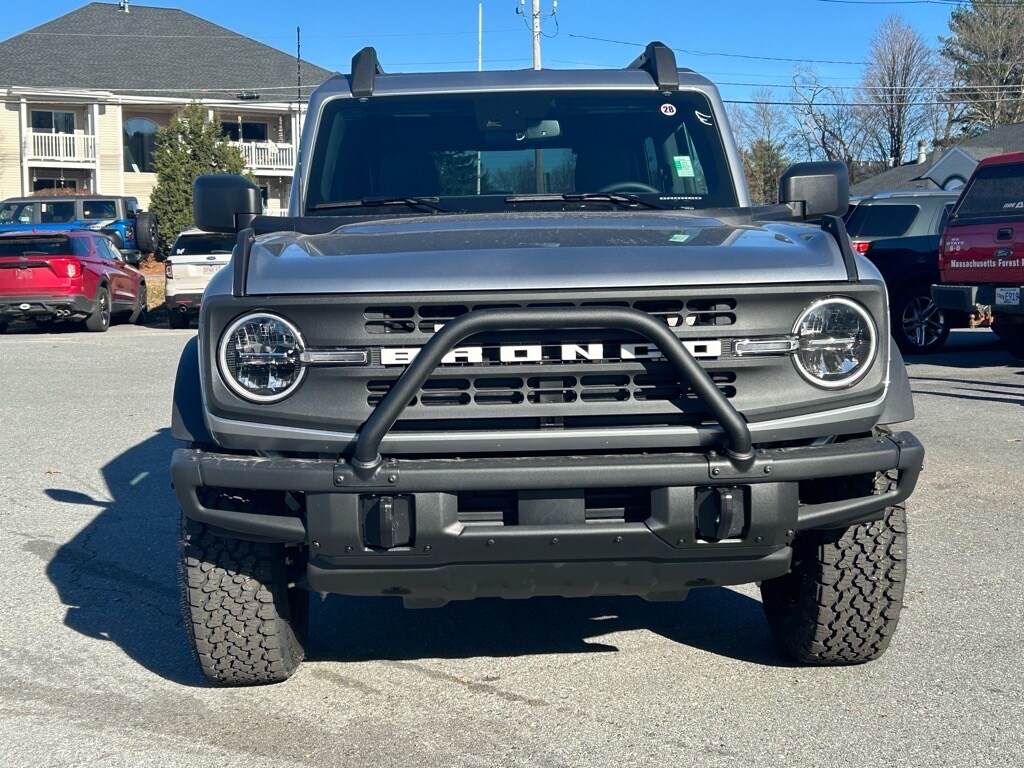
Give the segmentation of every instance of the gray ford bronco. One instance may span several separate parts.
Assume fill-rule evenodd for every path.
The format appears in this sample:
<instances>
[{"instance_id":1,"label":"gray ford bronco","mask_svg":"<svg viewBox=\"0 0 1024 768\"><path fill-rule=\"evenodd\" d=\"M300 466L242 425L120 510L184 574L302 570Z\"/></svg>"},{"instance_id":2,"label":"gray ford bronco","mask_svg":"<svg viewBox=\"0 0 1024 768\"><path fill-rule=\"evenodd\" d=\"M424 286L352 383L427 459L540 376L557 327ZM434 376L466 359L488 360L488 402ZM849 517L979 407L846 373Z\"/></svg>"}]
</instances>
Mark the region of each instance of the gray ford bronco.
<instances>
[{"instance_id":1,"label":"gray ford bronco","mask_svg":"<svg viewBox=\"0 0 1024 768\"><path fill-rule=\"evenodd\" d=\"M625 70L384 74L372 48L355 55L351 74L326 81L311 97L288 217L263 217L258 188L239 176L203 176L195 182L195 221L202 230L238 234L231 264L213 278L202 304L198 337L183 350L174 392L173 435L188 443L173 455L171 472L183 515L181 551L186 622L202 672L216 684L274 683L289 678L303 658L310 592L399 597L411 608L482 597L630 595L653 600L682 600L692 588L759 582L768 622L783 652L805 664L861 663L883 654L897 625L906 570L906 506L923 464L923 447L910 433L890 428L914 416L903 360L890 338L885 287L876 267L853 251L839 215L847 209L848 179L842 163L800 163L782 178L779 205L752 208L722 101L711 82L677 65L672 50L654 42Z\"/></svg>"}]
</instances>

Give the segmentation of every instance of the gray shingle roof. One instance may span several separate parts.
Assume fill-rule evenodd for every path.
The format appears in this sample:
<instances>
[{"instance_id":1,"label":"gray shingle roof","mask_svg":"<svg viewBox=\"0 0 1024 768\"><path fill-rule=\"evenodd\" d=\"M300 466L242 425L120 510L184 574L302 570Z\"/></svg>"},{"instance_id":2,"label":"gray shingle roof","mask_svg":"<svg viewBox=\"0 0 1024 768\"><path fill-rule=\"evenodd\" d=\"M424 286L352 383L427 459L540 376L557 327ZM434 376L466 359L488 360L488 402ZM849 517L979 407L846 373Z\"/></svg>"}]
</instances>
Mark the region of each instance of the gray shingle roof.
<instances>
[{"instance_id":1,"label":"gray shingle roof","mask_svg":"<svg viewBox=\"0 0 1024 768\"><path fill-rule=\"evenodd\" d=\"M262 101L295 99L296 71L295 57L178 9L131 5L129 14L120 11L117 4L95 2L0 43L0 86L107 90L179 97L233 98L242 89L288 87L260 92ZM303 96L334 73L303 61Z\"/></svg>"},{"instance_id":2,"label":"gray shingle roof","mask_svg":"<svg viewBox=\"0 0 1024 768\"><path fill-rule=\"evenodd\" d=\"M900 166L890 169L851 186L850 191L852 195L870 195L878 192L893 191L901 191L917 189L940 189L931 179L916 179L927 171L938 156L933 153L925 163L918 163Z\"/></svg>"},{"instance_id":3,"label":"gray shingle roof","mask_svg":"<svg viewBox=\"0 0 1024 768\"><path fill-rule=\"evenodd\" d=\"M938 185L930 179L916 179L927 172L941 157L944 153L932 152L924 163L900 166L889 170L851 186L851 195L865 195L886 191L900 191L916 189L939 189ZM979 135L960 142L957 146L976 160L1006 153L1024 151L1024 123L1019 123L1001 126Z\"/></svg>"}]
</instances>

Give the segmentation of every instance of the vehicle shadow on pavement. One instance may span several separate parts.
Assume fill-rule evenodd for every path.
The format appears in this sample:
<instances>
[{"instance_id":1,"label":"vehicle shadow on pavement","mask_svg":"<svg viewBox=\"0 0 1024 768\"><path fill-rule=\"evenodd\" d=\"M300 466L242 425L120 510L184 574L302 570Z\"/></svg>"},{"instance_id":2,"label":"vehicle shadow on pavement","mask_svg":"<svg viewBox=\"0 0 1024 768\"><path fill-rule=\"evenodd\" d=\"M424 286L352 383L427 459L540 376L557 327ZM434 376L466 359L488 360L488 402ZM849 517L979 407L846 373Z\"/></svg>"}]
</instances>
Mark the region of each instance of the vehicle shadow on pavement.
<instances>
[{"instance_id":1,"label":"vehicle shadow on pavement","mask_svg":"<svg viewBox=\"0 0 1024 768\"><path fill-rule=\"evenodd\" d=\"M308 660L356 661L385 660L397 661L436 658L502 657L548 654L618 652L607 635L638 630L647 630L677 643L742 661L771 666L793 666L776 648L759 601L727 588L694 589L685 602L648 602L638 598L607 597L574 599L536 598L521 601L493 599L454 602L438 609L406 610L398 598L352 598L333 595L322 601L314 595L311 613L312 638L308 648Z\"/></svg>"},{"instance_id":2,"label":"vehicle shadow on pavement","mask_svg":"<svg viewBox=\"0 0 1024 768\"><path fill-rule=\"evenodd\" d=\"M179 508L170 486L168 469L170 452L180 445L166 428L107 463L101 470L110 500L97 499L77 491L54 488L45 491L55 502L102 507L102 511L70 541L58 549L45 570L66 609L65 625L87 637L114 642L132 659L159 676L185 685L205 685L184 632L178 581Z\"/></svg>"}]
</instances>

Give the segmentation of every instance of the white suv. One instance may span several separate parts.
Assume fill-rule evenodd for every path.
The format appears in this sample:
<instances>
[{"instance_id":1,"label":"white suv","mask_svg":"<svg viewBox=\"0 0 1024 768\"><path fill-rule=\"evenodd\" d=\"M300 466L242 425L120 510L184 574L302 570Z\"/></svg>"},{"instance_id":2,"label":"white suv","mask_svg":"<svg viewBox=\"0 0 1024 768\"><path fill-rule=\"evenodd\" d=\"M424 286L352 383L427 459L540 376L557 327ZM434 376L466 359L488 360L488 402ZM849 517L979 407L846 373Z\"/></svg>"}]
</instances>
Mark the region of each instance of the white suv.
<instances>
[{"instance_id":1,"label":"white suv","mask_svg":"<svg viewBox=\"0 0 1024 768\"><path fill-rule=\"evenodd\" d=\"M230 235L203 232L197 229L190 229L180 234L171 250L165 265L166 286L165 291L165 305L168 312L168 323L170 328L177 329L187 328L191 317L198 315L202 294L213 275L229 262L236 238Z\"/></svg>"}]
</instances>

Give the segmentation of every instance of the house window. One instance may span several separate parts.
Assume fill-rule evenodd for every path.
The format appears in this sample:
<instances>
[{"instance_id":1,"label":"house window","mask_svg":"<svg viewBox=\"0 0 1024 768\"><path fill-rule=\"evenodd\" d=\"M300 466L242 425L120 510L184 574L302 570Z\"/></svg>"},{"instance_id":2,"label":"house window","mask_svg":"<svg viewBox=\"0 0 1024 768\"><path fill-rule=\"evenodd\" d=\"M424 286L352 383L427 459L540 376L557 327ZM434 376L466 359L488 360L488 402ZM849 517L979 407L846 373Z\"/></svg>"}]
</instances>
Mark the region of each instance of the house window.
<instances>
[{"instance_id":1,"label":"house window","mask_svg":"<svg viewBox=\"0 0 1024 768\"><path fill-rule=\"evenodd\" d=\"M37 191L51 189L78 189L78 181L73 179L38 178L33 181L33 191Z\"/></svg>"},{"instance_id":2,"label":"house window","mask_svg":"<svg viewBox=\"0 0 1024 768\"><path fill-rule=\"evenodd\" d=\"M75 130L75 114L71 112L44 110L31 110L31 127L34 132L47 133L73 134Z\"/></svg>"},{"instance_id":3,"label":"house window","mask_svg":"<svg viewBox=\"0 0 1024 768\"><path fill-rule=\"evenodd\" d=\"M943 190L954 191L962 189L965 184L965 180L961 176L955 175L948 179L943 186Z\"/></svg>"},{"instance_id":4,"label":"house window","mask_svg":"<svg viewBox=\"0 0 1024 768\"><path fill-rule=\"evenodd\" d=\"M264 122L232 121L221 121L221 128L222 135L232 141L243 141L266 142L268 139L268 124Z\"/></svg>"},{"instance_id":5,"label":"house window","mask_svg":"<svg viewBox=\"0 0 1024 768\"><path fill-rule=\"evenodd\" d=\"M125 122L123 128L124 168L126 172L140 172L151 173L155 172L153 161L157 130L157 123L145 118L132 118Z\"/></svg>"}]
</instances>

